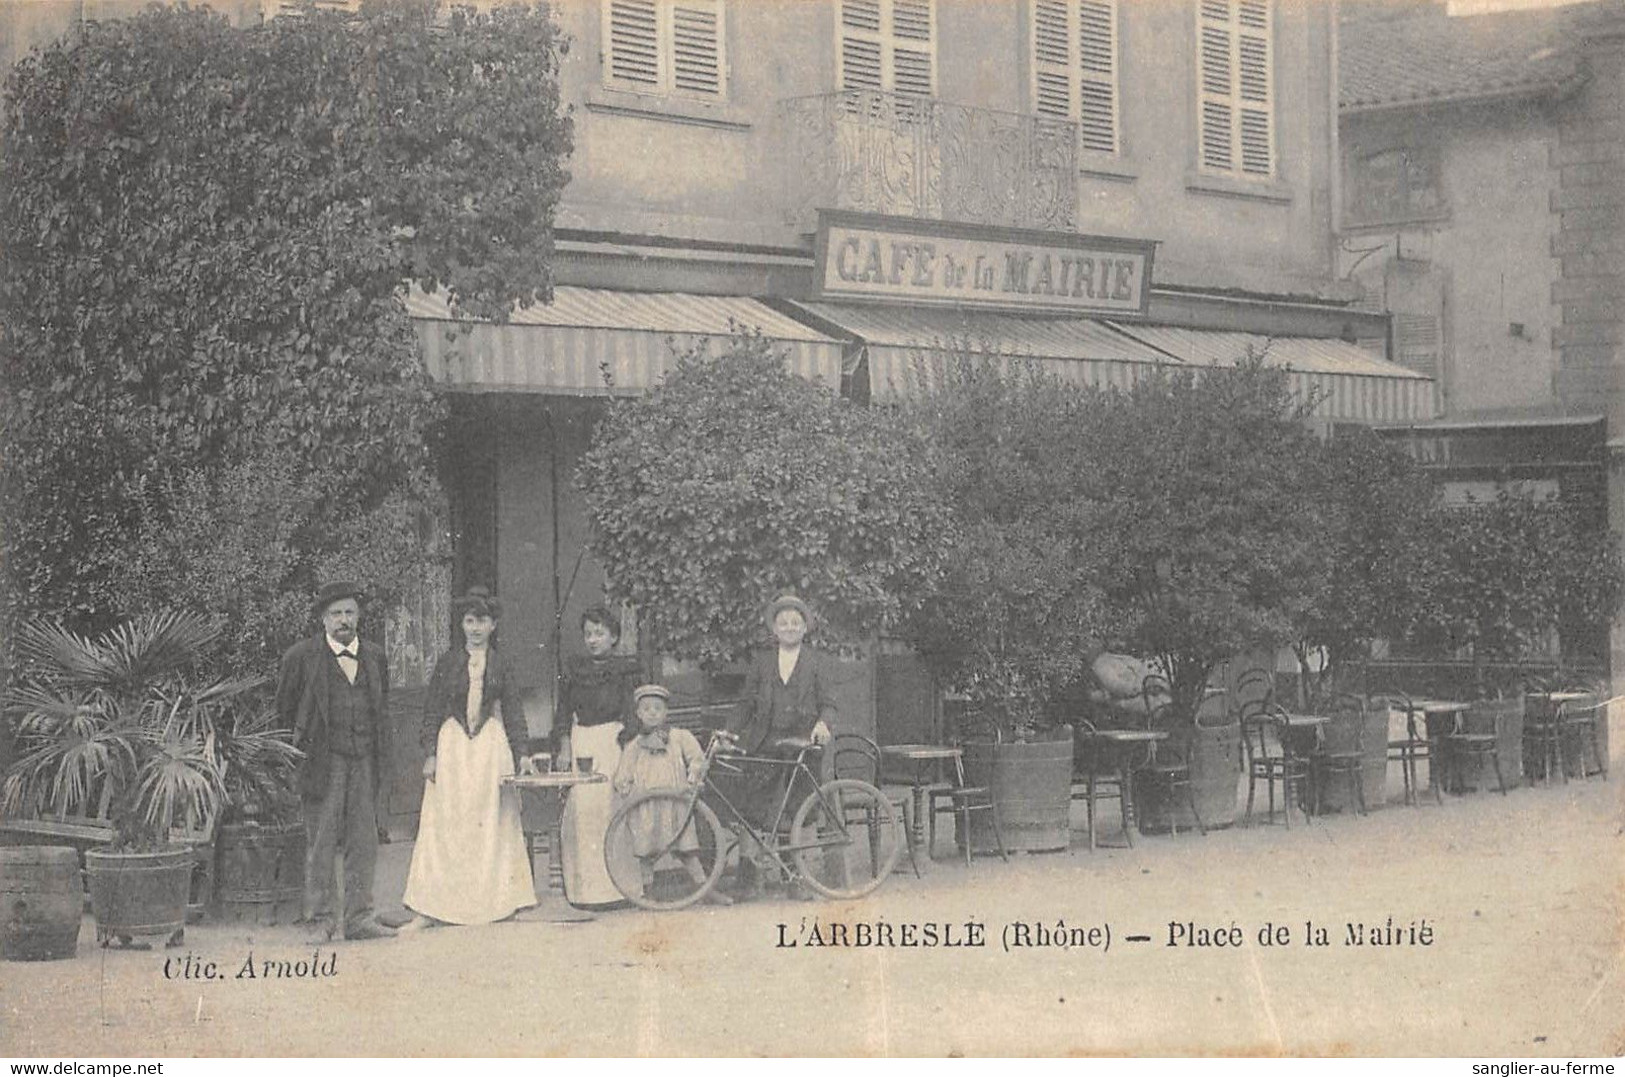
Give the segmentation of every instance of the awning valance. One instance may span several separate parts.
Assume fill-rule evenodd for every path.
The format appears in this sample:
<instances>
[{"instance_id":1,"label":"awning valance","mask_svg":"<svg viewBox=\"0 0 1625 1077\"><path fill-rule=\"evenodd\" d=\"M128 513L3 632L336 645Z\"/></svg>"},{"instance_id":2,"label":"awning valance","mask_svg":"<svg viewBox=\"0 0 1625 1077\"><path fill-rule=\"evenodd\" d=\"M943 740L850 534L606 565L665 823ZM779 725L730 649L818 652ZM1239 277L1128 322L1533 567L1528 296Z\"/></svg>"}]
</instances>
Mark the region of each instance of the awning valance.
<instances>
[{"instance_id":1,"label":"awning valance","mask_svg":"<svg viewBox=\"0 0 1625 1077\"><path fill-rule=\"evenodd\" d=\"M1433 379L1341 340L1287 336L1272 337L1236 332L1112 322L1113 328L1192 366L1232 365L1250 353L1261 354L1270 365L1291 368L1293 388L1302 395L1314 391L1321 400L1313 415L1321 419L1372 423L1429 419L1435 414Z\"/></svg>"},{"instance_id":2,"label":"awning valance","mask_svg":"<svg viewBox=\"0 0 1625 1077\"><path fill-rule=\"evenodd\" d=\"M919 361L931 352L956 349L1032 362L1063 380L1087 385L1129 387L1143 371L1171 362L1168 356L1092 319L963 311L950 308L913 308L799 301L796 306L860 339L866 345L872 398L880 402L907 396L920 379L932 377L931 364Z\"/></svg>"},{"instance_id":3,"label":"awning valance","mask_svg":"<svg viewBox=\"0 0 1625 1077\"><path fill-rule=\"evenodd\" d=\"M429 375L449 388L464 391L515 391L570 395L603 395L641 392L658 383L676 350L685 350L701 342L714 349L736 329L754 328L785 349L790 370L835 392L840 388L843 344L748 297L628 292L556 285L553 303L513 311L507 324L453 319L444 297L413 290L406 299ZM607 386L602 372L607 368L613 387Z\"/></svg>"},{"instance_id":4,"label":"awning valance","mask_svg":"<svg viewBox=\"0 0 1625 1077\"><path fill-rule=\"evenodd\" d=\"M1098 319L808 301L794 304L822 326L850 334L866 346L872 398L881 401L906 397L922 377L932 377L928 355L951 349L1031 361L1066 381L1092 386L1127 388L1152 368L1171 365L1232 365L1253 350L1271 364L1290 368L1293 387L1299 394L1315 393L1320 401L1313 415L1320 420L1376 422L1431 419L1435 412L1433 379L1339 340L1254 334L1127 323Z\"/></svg>"}]
</instances>

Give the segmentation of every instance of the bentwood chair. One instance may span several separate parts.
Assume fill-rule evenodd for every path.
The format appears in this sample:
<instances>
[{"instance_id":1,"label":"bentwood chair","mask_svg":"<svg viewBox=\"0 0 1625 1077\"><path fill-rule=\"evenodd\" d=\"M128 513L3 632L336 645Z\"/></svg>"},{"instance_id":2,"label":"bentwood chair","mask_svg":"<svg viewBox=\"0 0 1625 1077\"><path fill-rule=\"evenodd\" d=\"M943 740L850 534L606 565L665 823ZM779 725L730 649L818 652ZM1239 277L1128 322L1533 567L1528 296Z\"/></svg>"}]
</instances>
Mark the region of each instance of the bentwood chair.
<instances>
[{"instance_id":1,"label":"bentwood chair","mask_svg":"<svg viewBox=\"0 0 1625 1077\"><path fill-rule=\"evenodd\" d=\"M1405 732L1401 737L1388 739L1388 761L1401 763L1405 803L1411 806L1418 806L1420 802L1417 763L1424 762L1428 763L1429 779L1437 805L1443 805L1442 777L1436 768L1441 759L1440 745L1428 736L1426 717L1404 692L1393 692L1373 697L1373 703L1379 705L1386 704L1391 713L1397 711L1404 714Z\"/></svg>"},{"instance_id":2,"label":"bentwood chair","mask_svg":"<svg viewBox=\"0 0 1625 1077\"><path fill-rule=\"evenodd\" d=\"M1189 744L1172 735L1167 741L1148 743L1147 758L1136 770L1135 782L1139 788L1163 789L1171 833L1178 835L1177 813L1174 808L1176 797L1182 797L1201 834L1205 837L1207 832L1195 796L1188 756ZM1172 716L1172 693L1167 680L1154 674L1144 679L1141 690L1147 705L1145 730L1170 730L1174 723Z\"/></svg>"},{"instance_id":3,"label":"bentwood chair","mask_svg":"<svg viewBox=\"0 0 1625 1077\"><path fill-rule=\"evenodd\" d=\"M1126 847L1133 848L1133 830L1123 765L1117 754L1126 748L1110 745L1092 721L1079 719L1074 729L1074 766L1070 800L1085 802L1088 831L1088 846L1091 851L1097 848L1096 819L1098 801L1114 799L1118 801Z\"/></svg>"},{"instance_id":4,"label":"bentwood chair","mask_svg":"<svg viewBox=\"0 0 1625 1077\"><path fill-rule=\"evenodd\" d=\"M882 790L902 822L910 865L917 879L921 877L916 853L915 834L911 796L885 788L882 784L882 754L878 745L871 739L860 734L842 733L834 736L826 747L824 756L827 777L837 779L850 778L864 781Z\"/></svg>"},{"instance_id":5,"label":"bentwood chair","mask_svg":"<svg viewBox=\"0 0 1625 1077\"><path fill-rule=\"evenodd\" d=\"M1001 860L1008 861L1008 851L1003 840L998 809L989 786L969 784L966 778L962 757L956 754L951 760L952 778L949 784L932 786L928 792L928 853L935 848L937 819L940 814L952 814L955 819L967 867L971 867L973 847L970 819L978 813L986 812ZM948 743L957 744L958 737L950 734Z\"/></svg>"},{"instance_id":6,"label":"bentwood chair","mask_svg":"<svg viewBox=\"0 0 1625 1077\"><path fill-rule=\"evenodd\" d=\"M1243 825L1251 826L1257 786L1261 781L1265 786L1268 803L1266 822L1273 822L1275 814L1275 788L1280 785L1283 822L1290 829L1295 792L1298 806L1308 820L1308 803L1311 772L1308 758L1294 750L1288 728L1286 712L1276 704L1267 704L1243 720L1241 728L1248 778L1248 793Z\"/></svg>"}]
</instances>

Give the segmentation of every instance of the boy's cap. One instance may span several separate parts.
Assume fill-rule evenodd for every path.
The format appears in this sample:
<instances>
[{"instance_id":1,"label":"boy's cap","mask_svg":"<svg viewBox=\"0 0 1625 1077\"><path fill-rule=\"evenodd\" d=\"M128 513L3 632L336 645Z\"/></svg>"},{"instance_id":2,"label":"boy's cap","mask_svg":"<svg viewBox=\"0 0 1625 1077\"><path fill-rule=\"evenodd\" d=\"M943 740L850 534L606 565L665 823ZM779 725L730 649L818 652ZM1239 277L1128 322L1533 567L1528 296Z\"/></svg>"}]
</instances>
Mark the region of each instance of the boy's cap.
<instances>
[{"instance_id":1,"label":"boy's cap","mask_svg":"<svg viewBox=\"0 0 1625 1077\"><path fill-rule=\"evenodd\" d=\"M648 684L637 687L634 691L634 703L646 697L658 697L665 701L670 701L670 691L660 684Z\"/></svg>"}]
</instances>

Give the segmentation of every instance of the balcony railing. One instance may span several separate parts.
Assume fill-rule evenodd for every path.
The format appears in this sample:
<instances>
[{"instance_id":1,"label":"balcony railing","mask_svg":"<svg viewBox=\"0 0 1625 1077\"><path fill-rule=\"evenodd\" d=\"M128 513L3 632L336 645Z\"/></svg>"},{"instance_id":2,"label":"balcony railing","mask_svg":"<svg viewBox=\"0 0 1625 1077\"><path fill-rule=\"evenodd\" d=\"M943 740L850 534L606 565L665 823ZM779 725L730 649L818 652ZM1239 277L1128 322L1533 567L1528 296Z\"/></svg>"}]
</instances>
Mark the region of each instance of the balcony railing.
<instances>
[{"instance_id":1,"label":"balcony railing","mask_svg":"<svg viewBox=\"0 0 1625 1077\"><path fill-rule=\"evenodd\" d=\"M1078 211L1077 126L1070 122L875 91L846 91L788 99L780 102L787 181L786 210L792 222L810 229L818 208L866 211L893 215L1062 231L1075 229Z\"/></svg>"}]
</instances>

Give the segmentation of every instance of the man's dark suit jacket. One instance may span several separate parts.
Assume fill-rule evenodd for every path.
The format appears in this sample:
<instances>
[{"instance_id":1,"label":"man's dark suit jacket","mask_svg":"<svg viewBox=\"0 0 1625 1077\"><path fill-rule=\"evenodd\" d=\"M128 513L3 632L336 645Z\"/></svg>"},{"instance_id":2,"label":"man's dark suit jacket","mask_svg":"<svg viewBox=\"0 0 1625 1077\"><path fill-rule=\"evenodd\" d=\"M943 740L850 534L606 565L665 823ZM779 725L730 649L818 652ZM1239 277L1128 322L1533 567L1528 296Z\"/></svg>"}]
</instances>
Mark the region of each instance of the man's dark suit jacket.
<instances>
[{"instance_id":1,"label":"man's dark suit jacket","mask_svg":"<svg viewBox=\"0 0 1625 1077\"><path fill-rule=\"evenodd\" d=\"M744 686L743 697L732 724L732 731L740 734L742 746L753 752L764 750L779 738L808 738L819 720L833 727L838 711L834 696L833 660L809 645L803 645L796 665L784 689L786 705L778 715L772 713L773 691L779 677L777 648L757 653L752 659Z\"/></svg>"},{"instance_id":2,"label":"man's dark suit jacket","mask_svg":"<svg viewBox=\"0 0 1625 1077\"><path fill-rule=\"evenodd\" d=\"M308 798L320 798L327 788L330 764L327 723L331 684L328 663L337 668L337 660L322 633L294 644L283 656L277 690L277 708L284 727L293 729L296 746L306 754L300 769L301 792ZM365 673L376 720L374 732L374 779L380 793L389 787L391 748L388 709L388 676L386 652L376 645L358 638L358 664Z\"/></svg>"}]
</instances>

